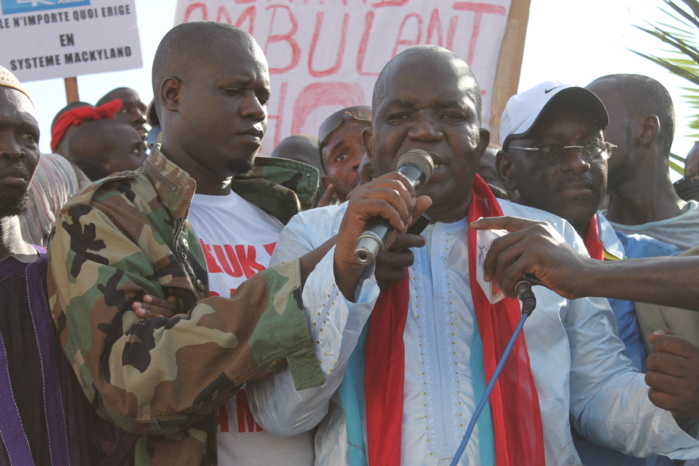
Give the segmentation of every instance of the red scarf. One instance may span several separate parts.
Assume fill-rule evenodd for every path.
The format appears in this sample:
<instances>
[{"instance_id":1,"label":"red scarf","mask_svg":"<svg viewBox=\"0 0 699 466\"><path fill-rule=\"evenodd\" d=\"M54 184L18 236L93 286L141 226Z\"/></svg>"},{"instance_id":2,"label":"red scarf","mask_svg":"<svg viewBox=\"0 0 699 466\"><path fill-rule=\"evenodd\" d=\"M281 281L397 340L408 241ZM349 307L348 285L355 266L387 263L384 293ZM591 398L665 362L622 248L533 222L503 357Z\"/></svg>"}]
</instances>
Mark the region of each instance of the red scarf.
<instances>
[{"instance_id":1,"label":"red scarf","mask_svg":"<svg viewBox=\"0 0 699 466\"><path fill-rule=\"evenodd\" d=\"M604 248L599 235L599 223L596 213L589 222L587 233L584 239L584 243L591 258L599 260L604 260Z\"/></svg>"},{"instance_id":2,"label":"red scarf","mask_svg":"<svg viewBox=\"0 0 699 466\"><path fill-rule=\"evenodd\" d=\"M72 126L78 126L83 122L89 120L96 120L113 118L116 113L122 108L122 102L119 98L97 107L88 106L80 107L67 111L59 116L52 128L51 150L55 152L66 132Z\"/></svg>"},{"instance_id":3,"label":"red scarf","mask_svg":"<svg viewBox=\"0 0 699 466\"><path fill-rule=\"evenodd\" d=\"M401 440L405 366L403 336L409 306L409 289L407 271L403 282L395 282L386 290L382 291L371 315L366 347L365 389L368 449L368 462L370 466L398 466L401 462ZM541 415L537 393L530 367L524 336L515 342L513 351L500 376L490 397L495 443L497 465L543 465L545 461ZM518 301L505 299L491 306L475 278L476 236L471 229L468 236L469 274L478 327L483 344L485 375L487 381L491 379L500 357L521 317ZM481 177L476 175L473 184L473 196L468 215L469 223L481 217L502 216L502 211L491 191Z\"/></svg>"}]
</instances>

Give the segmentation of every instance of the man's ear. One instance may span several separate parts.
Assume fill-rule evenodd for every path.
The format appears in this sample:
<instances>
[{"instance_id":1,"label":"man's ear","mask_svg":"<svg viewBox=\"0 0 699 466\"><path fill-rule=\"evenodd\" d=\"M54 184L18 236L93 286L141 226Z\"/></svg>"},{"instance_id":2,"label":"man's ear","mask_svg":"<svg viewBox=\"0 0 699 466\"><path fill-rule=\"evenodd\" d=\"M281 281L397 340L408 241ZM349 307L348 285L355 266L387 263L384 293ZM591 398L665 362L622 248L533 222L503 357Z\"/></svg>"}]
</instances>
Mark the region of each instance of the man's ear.
<instances>
[{"instance_id":1,"label":"man's ear","mask_svg":"<svg viewBox=\"0 0 699 466\"><path fill-rule=\"evenodd\" d=\"M659 119L657 115L649 115L644 118L641 123L641 132L639 136L639 141L642 146L647 146L654 142L657 138L660 130L660 123Z\"/></svg>"},{"instance_id":2,"label":"man's ear","mask_svg":"<svg viewBox=\"0 0 699 466\"><path fill-rule=\"evenodd\" d=\"M518 187L514 177L514 162L510 154L503 150L499 150L496 155L495 167L497 174L505 187L512 192L516 191Z\"/></svg>"},{"instance_id":3,"label":"man's ear","mask_svg":"<svg viewBox=\"0 0 699 466\"><path fill-rule=\"evenodd\" d=\"M160 101L163 108L172 111L177 111L178 106L181 95L182 85L181 81L175 77L167 77L161 84L159 91Z\"/></svg>"},{"instance_id":4,"label":"man's ear","mask_svg":"<svg viewBox=\"0 0 699 466\"><path fill-rule=\"evenodd\" d=\"M367 126L362 132L362 140L367 153L369 159L373 159L373 143L372 145L373 140L372 138L373 134L373 130L371 126Z\"/></svg>"}]
</instances>

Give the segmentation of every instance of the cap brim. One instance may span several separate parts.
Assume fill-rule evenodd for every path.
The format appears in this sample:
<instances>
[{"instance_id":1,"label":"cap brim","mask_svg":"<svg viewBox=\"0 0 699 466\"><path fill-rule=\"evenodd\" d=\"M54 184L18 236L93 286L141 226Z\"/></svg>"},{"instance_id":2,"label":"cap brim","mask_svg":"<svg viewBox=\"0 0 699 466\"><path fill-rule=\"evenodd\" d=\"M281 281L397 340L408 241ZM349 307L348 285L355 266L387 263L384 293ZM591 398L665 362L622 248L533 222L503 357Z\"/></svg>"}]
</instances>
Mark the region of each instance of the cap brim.
<instances>
[{"instance_id":1,"label":"cap brim","mask_svg":"<svg viewBox=\"0 0 699 466\"><path fill-rule=\"evenodd\" d=\"M589 110L592 114L602 130L606 129L609 122L608 114L602 102L594 93L587 89L582 87L568 87L556 93L543 107L534 121L529 128L524 132L516 134L510 134L503 142L503 148L512 140L526 137L536 128L546 110L555 102L565 101L569 101Z\"/></svg>"}]
</instances>

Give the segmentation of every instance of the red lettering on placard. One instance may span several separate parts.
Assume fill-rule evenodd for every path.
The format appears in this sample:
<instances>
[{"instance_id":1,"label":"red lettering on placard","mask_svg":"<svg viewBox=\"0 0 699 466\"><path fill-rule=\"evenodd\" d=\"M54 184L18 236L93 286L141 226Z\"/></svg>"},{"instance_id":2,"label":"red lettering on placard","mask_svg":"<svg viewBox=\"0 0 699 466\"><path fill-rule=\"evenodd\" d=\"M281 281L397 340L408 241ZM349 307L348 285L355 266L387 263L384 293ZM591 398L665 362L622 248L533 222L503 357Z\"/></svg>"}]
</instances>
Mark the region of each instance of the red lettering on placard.
<instances>
[{"instance_id":1,"label":"red lettering on placard","mask_svg":"<svg viewBox=\"0 0 699 466\"><path fill-rule=\"evenodd\" d=\"M294 15L290 7L282 5L272 5L266 8L268 10L272 9L272 13L270 21L270 31L275 31L275 20L277 16L277 10L285 11L291 26L290 31L280 34L276 34L270 33L266 44L264 48L265 55L269 56L268 48L271 43L286 42L291 50L290 56L291 58L289 64L280 68L274 68L270 67L269 74L278 74L286 72L296 67L300 61L301 53L301 48L294 38L298 28L298 24ZM276 57L282 54L275 54Z\"/></svg>"},{"instance_id":2,"label":"red lettering on placard","mask_svg":"<svg viewBox=\"0 0 699 466\"><path fill-rule=\"evenodd\" d=\"M236 22L234 23L229 12L224 6L220 6L217 11L216 21L229 24L234 24L235 26L245 30L252 35L254 32L254 28L256 13L256 7L252 6L245 9L238 18ZM247 20L247 27L243 26Z\"/></svg>"},{"instance_id":3,"label":"red lettering on placard","mask_svg":"<svg viewBox=\"0 0 699 466\"><path fill-rule=\"evenodd\" d=\"M405 5L408 1L409 0L383 0L378 2L371 5L374 8L388 7Z\"/></svg>"},{"instance_id":4,"label":"red lettering on placard","mask_svg":"<svg viewBox=\"0 0 699 466\"><path fill-rule=\"evenodd\" d=\"M267 251L270 256L272 255L276 247L277 243L275 242L273 243L272 243L264 245L265 250Z\"/></svg>"},{"instance_id":5,"label":"red lettering on placard","mask_svg":"<svg viewBox=\"0 0 699 466\"><path fill-rule=\"evenodd\" d=\"M236 402L238 425L238 433L255 432L262 432L263 430L255 421L247 401L245 390L239 390L236 395Z\"/></svg>"},{"instance_id":6,"label":"red lettering on placard","mask_svg":"<svg viewBox=\"0 0 699 466\"><path fill-rule=\"evenodd\" d=\"M399 51L399 46L404 46L408 47L421 44L422 19L419 14L415 13L411 13L406 16L403 20L399 29L398 38L396 41L391 57L395 57ZM417 38L411 40L409 39L401 39L406 23L411 19L415 19L417 22L416 30Z\"/></svg>"},{"instance_id":7,"label":"red lettering on placard","mask_svg":"<svg viewBox=\"0 0 699 466\"><path fill-rule=\"evenodd\" d=\"M475 12L474 24L471 33L471 37L466 62L471 63L474 56L478 38L481 28L483 14L495 14L504 16L507 12L506 8L498 5L494 5L483 3L457 2L452 6L455 10Z\"/></svg>"},{"instance_id":8,"label":"red lettering on placard","mask_svg":"<svg viewBox=\"0 0 699 466\"><path fill-rule=\"evenodd\" d=\"M192 4L188 6L185 12L183 22L186 22L200 20L208 20L208 12L207 5L202 2L198 2ZM192 19L192 16L196 10L201 10L202 18L196 18Z\"/></svg>"},{"instance_id":9,"label":"red lettering on placard","mask_svg":"<svg viewBox=\"0 0 699 466\"><path fill-rule=\"evenodd\" d=\"M369 11L365 16L365 20L364 27L359 47L357 58L356 66L358 74L364 76L378 76L379 72L368 72L364 70L364 64L368 47L368 46L375 13L373 11Z\"/></svg>"},{"instance_id":10,"label":"red lettering on placard","mask_svg":"<svg viewBox=\"0 0 699 466\"><path fill-rule=\"evenodd\" d=\"M226 405L221 405L218 410L216 417L216 423L219 427L218 431L221 432L226 432L224 433L230 432L228 415Z\"/></svg>"},{"instance_id":11,"label":"red lettering on placard","mask_svg":"<svg viewBox=\"0 0 699 466\"><path fill-rule=\"evenodd\" d=\"M268 114L268 120L276 120L273 140L272 142L274 148L281 142L281 132L283 124L284 113L288 84L287 82L283 82L280 87L279 96L272 99L277 105L277 114ZM269 110L269 103L268 105L268 112Z\"/></svg>"},{"instance_id":12,"label":"red lettering on placard","mask_svg":"<svg viewBox=\"0 0 699 466\"><path fill-rule=\"evenodd\" d=\"M209 297L215 296L216 297L220 296L220 294L214 291L209 291Z\"/></svg>"},{"instance_id":13,"label":"red lettering on placard","mask_svg":"<svg viewBox=\"0 0 699 466\"><path fill-rule=\"evenodd\" d=\"M429 23L427 28L426 39L426 44L430 44L434 45L443 46L443 33L439 10L435 8L432 12L430 18ZM437 36L437 41L435 42L433 41L433 37L436 32Z\"/></svg>"},{"instance_id":14,"label":"red lettering on placard","mask_svg":"<svg viewBox=\"0 0 699 466\"><path fill-rule=\"evenodd\" d=\"M449 23L446 48L453 51L454 43L454 39L458 22L458 17L451 17Z\"/></svg>"},{"instance_id":15,"label":"red lettering on placard","mask_svg":"<svg viewBox=\"0 0 699 466\"><path fill-rule=\"evenodd\" d=\"M259 271L265 270L265 267L256 262L256 250L254 246L250 246L236 245L235 250L239 261L246 278L249 278ZM228 245L226 248L228 253Z\"/></svg>"},{"instance_id":16,"label":"red lettering on placard","mask_svg":"<svg viewBox=\"0 0 699 466\"><path fill-rule=\"evenodd\" d=\"M503 6L485 3L469 2L455 2L452 9L463 11L471 11L476 13L487 14L495 14L503 16L507 15L507 9Z\"/></svg>"},{"instance_id":17,"label":"red lettering on placard","mask_svg":"<svg viewBox=\"0 0 699 466\"><path fill-rule=\"evenodd\" d=\"M257 0L235 0L236 5L237 4L242 4L253 3Z\"/></svg>"},{"instance_id":18,"label":"red lettering on placard","mask_svg":"<svg viewBox=\"0 0 699 466\"><path fill-rule=\"evenodd\" d=\"M252 6L245 9L236 22L235 26L239 27L245 30L252 35L254 35L254 28L256 13L256 7ZM248 21L248 26L246 29L243 25L246 20Z\"/></svg>"},{"instance_id":19,"label":"red lettering on placard","mask_svg":"<svg viewBox=\"0 0 699 466\"><path fill-rule=\"evenodd\" d=\"M296 100L293 113L294 117L291 134L302 134L305 123L312 111L324 105L335 106L342 108L351 106L364 105L364 91L358 84L342 82L326 82L324 83L313 83L306 86L300 91Z\"/></svg>"},{"instance_id":20,"label":"red lettering on placard","mask_svg":"<svg viewBox=\"0 0 699 466\"><path fill-rule=\"evenodd\" d=\"M346 37L349 20L349 14L345 13L343 16L343 20L339 46L337 51L335 64L331 67L325 70L315 70L313 66L313 57L315 56L315 52L323 22L324 14L320 11L316 16L316 23L312 39L308 61L309 74L314 77L322 77L331 75L337 73L341 67L342 61L344 54L346 42ZM323 48L327 49L327 42L324 42ZM331 28L334 30L337 28Z\"/></svg>"},{"instance_id":21,"label":"red lettering on placard","mask_svg":"<svg viewBox=\"0 0 699 466\"><path fill-rule=\"evenodd\" d=\"M232 20L230 15L225 7L222 6L218 8L216 17L216 21L228 24L232 24Z\"/></svg>"},{"instance_id":22,"label":"red lettering on placard","mask_svg":"<svg viewBox=\"0 0 699 466\"><path fill-rule=\"evenodd\" d=\"M207 269L209 273L222 273L223 271L214 257L211 251L211 246L207 244L202 240L200 238L200 242L205 258Z\"/></svg>"}]
</instances>

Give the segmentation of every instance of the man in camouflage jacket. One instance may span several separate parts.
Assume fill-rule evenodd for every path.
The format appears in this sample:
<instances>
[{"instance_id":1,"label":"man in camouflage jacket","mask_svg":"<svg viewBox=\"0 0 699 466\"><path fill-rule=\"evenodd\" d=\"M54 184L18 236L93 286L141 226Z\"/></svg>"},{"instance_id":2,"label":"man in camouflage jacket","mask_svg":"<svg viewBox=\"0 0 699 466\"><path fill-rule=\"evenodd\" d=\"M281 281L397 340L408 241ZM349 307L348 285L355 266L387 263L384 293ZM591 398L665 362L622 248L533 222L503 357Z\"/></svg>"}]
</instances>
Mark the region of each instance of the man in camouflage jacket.
<instances>
[{"instance_id":1,"label":"man in camouflage jacket","mask_svg":"<svg viewBox=\"0 0 699 466\"><path fill-rule=\"evenodd\" d=\"M95 184L66 204L57 219L50 245L49 300L63 349L79 379L84 391L99 413L127 431L142 434L135 444L134 460L138 464L212 464L216 462L216 439L213 412L233 395L245 381L261 376L286 363L293 371L298 390L323 383L300 300L301 274L300 260L268 268L247 280L231 298L208 296L206 267L203 253L186 218L195 190L230 189L284 223L303 206L310 206L318 181L317 171L298 162L260 158L250 173L231 179L236 172L228 169L230 159L249 163L259 148L260 138L250 137L250 128L227 139L215 138L228 127L258 128L266 123L266 110L260 102L268 81L252 94L246 90L232 98L216 95L211 103L191 99L188 109L176 102L176 112L161 106L164 154L156 150L137 172L125 172ZM190 87L180 90L179 100L203 95L197 86L224 65L245 71L267 66L259 57L249 55L253 39L225 25L188 23L177 30L209 34L212 41L227 41L234 47L241 42L248 45L232 51L233 59L195 68L201 80L189 79ZM160 299L176 297L176 315L142 319L133 311L133 304L143 302L146 294ZM216 134L178 122L176 118L194 114ZM194 162L206 162L214 166L204 177ZM183 141L190 143L196 137L202 141L182 151ZM176 79L168 78L169 85L178 85ZM199 116L199 106L209 112ZM288 187L297 188L300 199Z\"/></svg>"},{"instance_id":2,"label":"man in camouflage jacket","mask_svg":"<svg viewBox=\"0 0 699 466\"><path fill-rule=\"evenodd\" d=\"M145 435L136 443L136 464L199 464L206 448L210 453L203 463L214 463L215 441L213 411L234 394L244 381L274 369L277 361L285 359L295 375L297 390L323 383L300 303L295 297L301 285L298 261L280 264L250 277L231 299L207 296L205 258L185 217L196 186L192 178L157 151L153 153L139 171L120 175L94 185L69 202L60 214L50 248L49 298L64 350L81 381L85 392L99 412L126 430ZM256 176L263 173L277 180L300 179L299 189L312 196L318 174L293 161L258 159L268 165L256 167L255 175L231 183L234 191L285 222L301 207L291 190ZM133 301L142 301L145 293L158 297L176 296L178 313L172 318L158 317L142 321L131 309Z\"/></svg>"}]
</instances>

